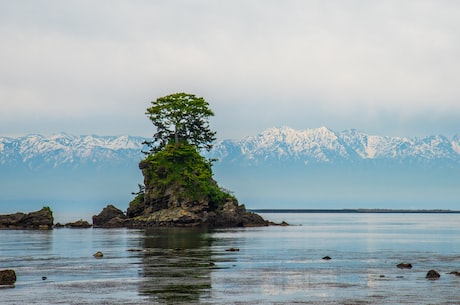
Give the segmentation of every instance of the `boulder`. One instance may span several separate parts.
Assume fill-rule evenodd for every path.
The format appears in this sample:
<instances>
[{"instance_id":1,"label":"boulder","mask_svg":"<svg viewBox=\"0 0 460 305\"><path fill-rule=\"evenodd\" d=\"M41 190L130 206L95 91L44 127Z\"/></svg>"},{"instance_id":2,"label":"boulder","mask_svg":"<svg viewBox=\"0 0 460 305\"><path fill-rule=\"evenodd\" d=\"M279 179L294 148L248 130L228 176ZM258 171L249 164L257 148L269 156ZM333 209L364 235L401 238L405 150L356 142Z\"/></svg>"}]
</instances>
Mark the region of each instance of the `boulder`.
<instances>
[{"instance_id":1,"label":"boulder","mask_svg":"<svg viewBox=\"0 0 460 305\"><path fill-rule=\"evenodd\" d=\"M435 280L440 278L440 273L435 270L429 270L426 275L427 280L428 279Z\"/></svg>"},{"instance_id":2,"label":"boulder","mask_svg":"<svg viewBox=\"0 0 460 305\"><path fill-rule=\"evenodd\" d=\"M16 274L14 270L8 269L6 270L0 270L0 285L4 286L5 285L14 285L14 284L16 281Z\"/></svg>"},{"instance_id":3,"label":"boulder","mask_svg":"<svg viewBox=\"0 0 460 305\"><path fill-rule=\"evenodd\" d=\"M112 205L109 205L103 209L100 214L94 215L92 219L93 221L93 226L96 227L111 228L118 227L122 227L126 226L127 216L119 209Z\"/></svg>"},{"instance_id":4,"label":"boulder","mask_svg":"<svg viewBox=\"0 0 460 305\"><path fill-rule=\"evenodd\" d=\"M54 220L52 212L49 207L45 207L38 211L32 212L27 214L19 212L14 214L4 215L0 215L0 228L5 229L52 229Z\"/></svg>"}]
</instances>

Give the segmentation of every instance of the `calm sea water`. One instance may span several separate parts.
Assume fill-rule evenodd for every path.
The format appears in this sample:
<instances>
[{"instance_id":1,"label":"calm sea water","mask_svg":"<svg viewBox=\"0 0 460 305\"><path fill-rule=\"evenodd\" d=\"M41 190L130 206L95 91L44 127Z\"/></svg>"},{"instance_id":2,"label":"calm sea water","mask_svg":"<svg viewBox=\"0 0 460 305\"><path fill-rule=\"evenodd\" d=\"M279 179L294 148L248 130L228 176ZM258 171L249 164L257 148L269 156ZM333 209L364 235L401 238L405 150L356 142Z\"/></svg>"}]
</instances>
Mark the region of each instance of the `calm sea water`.
<instances>
[{"instance_id":1,"label":"calm sea water","mask_svg":"<svg viewBox=\"0 0 460 305\"><path fill-rule=\"evenodd\" d=\"M0 231L0 269L14 268L18 277L15 288L0 289L0 304L405 304L460 304L460 277L446 273L460 270L460 215L450 214L262 214L265 218L276 221L286 220L294 226L233 229L212 231L173 229L132 230L122 229L56 229L52 231ZM434 269L441 273L441 279L434 281L425 279L426 271ZM414 266L411 270L397 269L396 264L407 261ZM105 254L101 260L91 255L100 250ZM333 259L326 261L321 258L327 255ZM225 251L237 247L239 251Z\"/></svg>"}]
</instances>

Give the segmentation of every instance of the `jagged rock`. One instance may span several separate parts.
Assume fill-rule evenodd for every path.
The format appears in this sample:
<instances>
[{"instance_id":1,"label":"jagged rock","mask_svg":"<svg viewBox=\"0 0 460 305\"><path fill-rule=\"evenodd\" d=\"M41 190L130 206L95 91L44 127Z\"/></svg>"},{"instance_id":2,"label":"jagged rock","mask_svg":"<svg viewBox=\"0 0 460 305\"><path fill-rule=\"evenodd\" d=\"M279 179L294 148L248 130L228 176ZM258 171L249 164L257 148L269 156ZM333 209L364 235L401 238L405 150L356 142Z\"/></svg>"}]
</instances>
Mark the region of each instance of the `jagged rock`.
<instances>
[{"instance_id":1,"label":"jagged rock","mask_svg":"<svg viewBox=\"0 0 460 305\"><path fill-rule=\"evenodd\" d=\"M412 264L408 263L401 263L397 265L397 268L402 269L411 269L413 267Z\"/></svg>"},{"instance_id":2,"label":"jagged rock","mask_svg":"<svg viewBox=\"0 0 460 305\"><path fill-rule=\"evenodd\" d=\"M16 274L14 270L9 269L7 270L1 270L0 273L0 285L14 285L14 284L16 281Z\"/></svg>"},{"instance_id":3,"label":"jagged rock","mask_svg":"<svg viewBox=\"0 0 460 305\"><path fill-rule=\"evenodd\" d=\"M0 228L5 229L52 229L54 220L52 212L49 207L45 207L38 211L32 212L27 214L19 212L14 214L4 215L0 215Z\"/></svg>"},{"instance_id":4,"label":"jagged rock","mask_svg":"<svg viewBox=\"0 0 460 305\"><path fill-rule=\"evenodd\" d=\"M426 275L427 280L428 279L435 280L440 278L440 273L435 270L429 270Z\"/></svg>"},{"instance_id":5,"label":"jagged rock","mask_svg":"<svg viewBox=\"0 0 460 305\"><path fill-rule=\"evenodd\" d=\"M70 228L90 228L93 226L87 222L81 219L77 221L65 224L65 227Z\"/></svg>"},{"instance_id":6,"label":"jagged rock","mask_svg":"<svg viewBox=\"0 0 460 305\"><path fill-rule=\"evenodd\" d=\"M231 200L226 202L223 206L222 210L217 210L216 215L213 226L218 227L242 227L263 226L267 226L268 222L263 219L260 215L247 211L244 205L240 205L235 201Z\"/></svg>"},{"instance_id":7,"label":"jagged rock","mask_svg":"<svg viewBox=\"0 0 460 305\"><path fill-rule=\"evenodd\" d=\"M93 216L93 226L96 227L111 228L118 227L122 227L126 226L127 216L119 209L112 205L107 205L101 212L100 214Z\"/></svg>"}]
</instances>

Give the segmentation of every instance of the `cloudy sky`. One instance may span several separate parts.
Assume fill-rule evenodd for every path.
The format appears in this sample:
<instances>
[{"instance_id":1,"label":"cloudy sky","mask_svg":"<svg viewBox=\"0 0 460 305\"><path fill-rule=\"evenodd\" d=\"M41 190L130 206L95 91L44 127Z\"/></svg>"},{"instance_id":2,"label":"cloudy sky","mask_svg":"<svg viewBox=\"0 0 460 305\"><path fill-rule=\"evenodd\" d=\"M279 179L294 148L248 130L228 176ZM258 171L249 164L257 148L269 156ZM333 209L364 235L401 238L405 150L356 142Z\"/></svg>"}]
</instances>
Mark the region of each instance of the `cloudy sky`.
<instances>
[{"instance_id":1,"label":"cloudy sky","mask_svg":"<svg viewBox=\"0 0 460 305\"><path fill-rule=\"evenodd\" d=\"M167 94L184 91L205 97L216 114L211 123L220 138L236 138L257 133L269 127L286 125L298 129L326 126L338 131L354 128L373 134L397 136L421 136L440 133L450 136L460 132L460 2L445 0L383 1L315 0L219 0L200 1L84 0L0 0L0 136L15 136L33 133L51 134L64 131L72 134L133 135L151 136L153 127L144 114L151 101Z\"/></svg>"}]
</instances>

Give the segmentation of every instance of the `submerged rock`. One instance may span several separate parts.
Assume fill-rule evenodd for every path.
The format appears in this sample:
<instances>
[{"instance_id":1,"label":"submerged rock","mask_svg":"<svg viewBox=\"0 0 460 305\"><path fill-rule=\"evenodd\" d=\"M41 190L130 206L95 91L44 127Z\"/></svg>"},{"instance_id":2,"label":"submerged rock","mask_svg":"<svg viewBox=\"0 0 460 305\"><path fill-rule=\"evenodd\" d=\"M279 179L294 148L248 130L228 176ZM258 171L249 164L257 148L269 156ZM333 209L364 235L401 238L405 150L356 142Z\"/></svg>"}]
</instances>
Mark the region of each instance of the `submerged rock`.
<instances>
[{"instance_id":1,"label":"submerged rock","mask_svg":"<svg viewBox=\"0 0 460 305\"><path fill-rule=\"evenodd\" d=\"M412 264L408 263L401 263L397 265L397 268L402 269L412 269L413 265L412 267Z\"/></svg>"},{"instance_id":2,"label":"submerged rock","mask_svg":"<svg viewBox=\"0 0 460 305\"><path fill-rule=\"evenodd\" d=\"M6 269L8 270L0 270L0 285L4 286L6 285L10 286L15 284L17 277L16 279L16 274L14 270L10 269Z\"/></svg>"},{"instance_id":3,"label":"submerged rock","mask_svg":"<svg viewBox=\"0 0 460 305\"><path fill-rule=\"evenodd\" d=\"M0 229L35 229L48 230L53 228L53 222L54 220L52 211L49 207L45 207L40 210L35 212L27 213L29 214L19 212L14 214L0 215Z\"/></svg>"},{"instance_id":4,"label":"submerged rock","mask_svg":"<svg viewBox=\"0 0 460 305\"><path fill-rule=\"evenodd\" d=\"M440 278L440 273L435 270L429 270L427 273L426 278L428 279L435 280Z\"/></svg>"}]
</instances>

